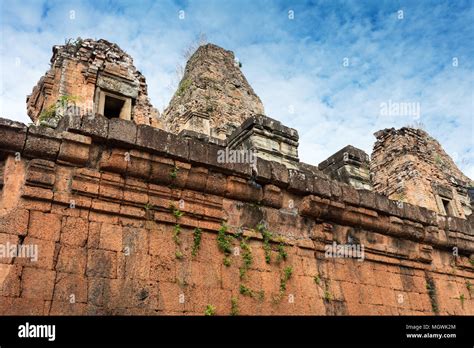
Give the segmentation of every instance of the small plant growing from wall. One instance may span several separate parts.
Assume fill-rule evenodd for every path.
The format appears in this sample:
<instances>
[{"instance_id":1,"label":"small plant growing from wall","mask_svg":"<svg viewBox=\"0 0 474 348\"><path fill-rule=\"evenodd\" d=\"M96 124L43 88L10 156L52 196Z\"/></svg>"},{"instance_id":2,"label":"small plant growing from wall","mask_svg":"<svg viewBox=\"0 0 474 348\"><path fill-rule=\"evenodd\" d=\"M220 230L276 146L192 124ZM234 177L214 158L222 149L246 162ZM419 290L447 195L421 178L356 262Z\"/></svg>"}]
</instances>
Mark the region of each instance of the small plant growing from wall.
<instances>
[{"instance_id":1,"label":"small plant growing from wall","mask_svg":"<svg viewBox=\"0 0 474 348\"><path fill-rule=\"evenodd\" d=\"M262 235L263 241L263 247L265 255L265 260L267 264L270 264L271 260L271 249L270 242L272 235L268 230L263 223L261 223L257 225L256 230Z\"/></svg>"},{"instance_id":2,"label":"small plant growing from wall","mask_svg":"<svg viewBox=\"0 0 474 348\"><path fill-rule=\"evenodd\" d=\"M177 224L174 226L173 239L176 245L181 245L180 235L181 231L181 228L179 224Z\"/></svg>"},{"instance_id":3,"label":"small plant growing from wall","mask_svg":"<svg viewBox=\"0 0 474 348\"><path fill-rule=\"evenodd\" d=\"M42 111L39 117L39 123L40 125L44 125L45 123L46 122L56 117L56 111L57 107L56 104L53 104L49 106Z\"/></svg>"},{"instance_id":4,"label":"small plant growing from wall","mask_svg":"<svg viewBox=\"0 0 474 348\"><path fill-rule=\"evenodd\" d=\"M174 216L177 220L183 216L184 214L185 213L176 208L172 205L171 208Z\"/></svg>"},{"instance_id":5,"label":"small plant growing from wall","mask_svg":"<svg viewBox=\"0 0 474 348\"><path fill-rule=\"evenodd\" d=\"M313 279L314 281L317 285L320 285L321 280L319 274L315 276L314 277Z\"/></svg>"},{"instance_id":6,"label":"small plant growing from wall","mask_svg":"<svg viewBox=\"0 0 474 348\"><path fill-rule=\"evenodd\" d=\"M79 100L79 97L70 95L65 95L60 97L59 97L57 101L53 104L44 109L41 113L38 120L38 125L43 126L51 127L55 128L60 119L62 118L69 106L75 106L77 101Z\"/></svg>"},{"instance_id":7,"label":"small plant growing from wall","mask_svg":"<svg viewBox=\"0 0 474 348\"><path fill-rule=\"evenodd\" d=\"M83 40L81 37L77 37L76 39L68 38L70 39L65 39L65 45L72 48L75 54L80 48L82 46Z\"/></svg>"},{"instance_id":8,"label":"small plant growing from wall","mask_svg":"<svg viewBox=\"0 0 474 348\"><path fill-rule=\"evenodd\" d=\"M172 204L171 203L170 208L176 220L176 223L173 228L173 240L177 247L175 254L176 258L180 260L184 258L184 255L180 248L181 242L180 236L181 232L181 227L179 223L178 222L183 213Z\"/></svg>"},{"instance_id":9,"label":"small plant growing from wall","mask_svg":"<svg viewBox=\"0 0 474 348\"><path fill-rule=\"evenodd\" d=\"M185 79L181 81L178 87L178 89L176 93L177 96L180 97L184 94L187 89L191 86L192 81L188 79Z\"/></svg>"},{"instance_id":10,"label":"small plant growing from wall","mask_svg":"<svg viewBox=\"0 0 474 348\"><path fill-rule=\"evenodd\" d=\"M209 303L206 307L204 314L206 316L214 316L216 314L216 310L215 306L214 306L210 304Z\"/></svg>"},{"instance_id":11,"label":"small plant growing from wall","mask_svg":"<svg viewBox=\"0 0 474 348\"><path fill-rule=\"evenodd\" d=\"M198 251L200 248L201 241L202 235L202 230L199 228L195 228L193 232L193 241L192 256L194 257L196 256Z\"/></svg>"},{"instance_id":12,"label":"small plant growing from wall","mask_svg":"<svg viewBox=\"0 0 474 348\"><path fill-rule=\"evenodd\" d=\"M472 283L470 281L466 281L466 287L469 293L471 293L472 287Z\"/></svg>"},{"instance_id":13,"label":"small plant growing from wall","mask_svg":"<svg viewBox=\"0 0 474 348\"><path fill-rule=\"evenodd\" d=\"M325 290L324 295L324 300L328 302L332 300L332 296L330 292L327 290Z\"/></svg>"},{"instance_id":14,"label":"small plant growing from wall","mask_svg":"<svg viewBox=\"0 0 474 348\"><path fill-rule=\"evenodd\" d=\"M231 299L231 311L230 315L233 316L235 316L239 315L239 311L238 302L237 298L233 297Z\"/></svg>"},{"instance_id":15,"label":"small plant growing from wall","mask_svg":"<svg viewBox=\"0 0 474 348\"><path fill-rule=\"evenodd\" d=\"M221 227L219 229L217 237L217 242L219 250L224 253L225 257L224 258L224 265L226 266L230 266L230 260L229 256L231 255L231 237L227 234L228 228L226 224L222 223Z\"/></svg>"},{"instance_id":16,"label":"small plant growing from wall","mask_svg":"<svg viewBox=\"0 0 474 348\"><path fill-rule=\"evenodd\" d=\"M248 243L247 244L248 238L242 238L241 243L240 241L240 246L242 250L242 257L243 263L240 269L239 270L240 276L240 280L244 278L249 268L253 261L251 249Z\"/></svg>"},{"instance_id":17,"label":"small plant growing from wall","mask_svg":"<svg viewBox=\"0 0 474 348\"><path fill-rule=\"evenodd\" d=\"M227 256L225 256L223 260L223 262L224 266L229 267L231 266L231 261L229 257Z\"/></svg>"},{"instance_id":18,"label":"small plant growing from wall","mask_svg":"<svg viewBox=\"0 0 474 348\"><path fill-rule=\"evenodd\" d=\"M464 304L465 298L464 294L461 294L459 297L459 299L461 303L461 307L464 308Z\"/></svg>"},{"instance_id":19,"label":"small plant growing from wall","mask_svg":"<svg viewBox=\"0 0 474 348\"><path fill-rule=\"evenodd\" d=\"M436 164L438 167L442 167L444 164L444 162L441 157L437 152L434 156L434 160Z\"/></svg>"},{"instance_id":20,"label":"small plant growing from wall","mask_svg":"<svg viewBox=\"0 0 474 348\"><path fill-rule=\"evenodd\" d=\"M176 179L178 175L179 169L176 165L171 169L170 173L170 177L173 179Z\"/></svg>"},{"instance_id":21,"label":"small plant growing from wall","mask_svg":"<svg viewBox=\"0 0 474 348\"><path fill-rule=\"evenodd\" d=\"M279 242L277 249L278 254L277 258L277 262L286 261L288 255L285 249L286 244L282 238L281 239L280 237Z\"/></svg>"},{"instance_id":22,"label":"small plant growing from wall","mask_svg":"<svg viewBox=\"0 0 474 348\"><path fill-rule=\"evenodd\" d=\"M154 206L152 204L148 203L147 202L144 206L146 219L149 220L153 219L153 212Z\"/></svg>"},{"instance_id":23,"label":"small plant growing from wall","mask_svg":"<svg viewBox=\"0 0 474 348\"><path fill-rule=\"evenodd\" d=\"M242 284L241 283L239 290L240 294L241 294L245 296L253 297L254 295L252 290L246 286Z\"/></svg>"},{"instance_id":24,"label":"small plant growing from wall","mask_svg":"<svg viewBox=\"0 0 474 348\"><path fill-rule=\"evenodd\" d=\"M326 278L322 279L324 284L323 285L324 290L323 299L327 302L331 301L333 300L333 296L331 292L330 291L330 279Z\"/></svg>"},{"instance_id":25,"label":"small plant growing from wall","mask_svg":"<svg viewBox=\"0 0 474 348\"><path fill-rule=\"evenodd\" d=\"M280 293L284 293L286 290L287 283L290 278L291 278L293 271L292 267L290 265L283 270L283 274L280 280Z\"/></svg>"}]
</instances>

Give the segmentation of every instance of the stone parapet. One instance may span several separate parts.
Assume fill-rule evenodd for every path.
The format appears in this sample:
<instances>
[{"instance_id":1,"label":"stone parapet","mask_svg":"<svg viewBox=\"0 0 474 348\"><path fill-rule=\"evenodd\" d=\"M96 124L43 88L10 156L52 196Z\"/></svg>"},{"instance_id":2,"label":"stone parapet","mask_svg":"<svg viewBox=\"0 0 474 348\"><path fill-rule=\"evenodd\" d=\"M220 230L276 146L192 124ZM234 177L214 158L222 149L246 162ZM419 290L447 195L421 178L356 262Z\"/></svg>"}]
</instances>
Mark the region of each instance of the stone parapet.
<instances>
[{"instance_id":1,"label":"stone parapet","mask_svg":"<svg viewBox=\"0 0 474 348\"><path fill-rule=\"evenodd\" d=\"M297 168L299 160L298 157L298 132L294 129L284 126L278 121L263 115L255 115L243 122L241 126L234 131L227 139L228 146L232 149L240 149L244 150L255 149L259 158L279 162L290 168Z\"/></svg>"},{"instance_id":2,"label":"stone parapet","mask_svg":"<svg viewBox=\"0 0 474 348\"><path fill-rule=\"evenodd\" d=\"M366 189L371 190L372 186L370 178L370 162L369 157L365 152L350 145L348 145L318 165L319 170L328 175L333 179L349 184L358 189Z\"/></svg>"}]
</instances>

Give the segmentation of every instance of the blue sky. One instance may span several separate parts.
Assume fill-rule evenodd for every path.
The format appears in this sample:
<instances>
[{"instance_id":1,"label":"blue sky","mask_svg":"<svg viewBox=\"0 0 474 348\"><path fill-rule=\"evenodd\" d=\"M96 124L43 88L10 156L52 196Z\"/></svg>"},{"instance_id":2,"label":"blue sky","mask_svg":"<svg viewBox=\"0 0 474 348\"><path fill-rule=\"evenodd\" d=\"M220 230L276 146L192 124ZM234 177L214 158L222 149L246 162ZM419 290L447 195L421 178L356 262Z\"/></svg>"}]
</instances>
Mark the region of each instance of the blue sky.
<instances>
[{"instance_id":1,"label":"blue sky","mask_svg":"<svg viewBox=\"0 0 474 348\"><path fill-rule=\"evenodd\" d=\"M373 133L379 129L419 124L440 142L448 153L468 176L474 179L474 1L270 1L248 0L223 1L213 0L170 1L1 1L0 56L1 61L0 116L27 123L25 97L48 68L52 45L64 43L66 38L103 38L117 43L133 57L135 64L147 79L151 101L161 112L172 97L176 66L183 63L182 52L202 31L209 41L233 51L243 64L242 71L264 104L266 114L300 131L300 159L308 163L317 164L347 144L351 144L370 153L375 140ZM381 114L381 107L383 103L419 105L421 114ZM179 18L180 11L184 11L184 19Z\"/></svg>"}]
</instances>

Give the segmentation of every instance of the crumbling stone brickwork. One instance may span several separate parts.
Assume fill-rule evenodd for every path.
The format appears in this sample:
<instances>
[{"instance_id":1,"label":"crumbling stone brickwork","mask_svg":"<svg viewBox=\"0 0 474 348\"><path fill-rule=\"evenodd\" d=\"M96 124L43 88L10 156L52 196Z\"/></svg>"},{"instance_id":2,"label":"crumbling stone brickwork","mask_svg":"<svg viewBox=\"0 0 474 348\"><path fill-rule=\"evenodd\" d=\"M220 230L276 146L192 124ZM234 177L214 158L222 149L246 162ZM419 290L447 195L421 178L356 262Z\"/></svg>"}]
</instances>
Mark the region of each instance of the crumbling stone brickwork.
<instances>
[{"instance_id":1,"label":"crumbling stone brickwork","mask_svg":"<svg viewBox=\"0 0 474 348\"><path fill-rule=\"evenodd\" d=\"M131 120L138 124L146 124L159 127L158 111L151 104L148 98L146 81L144 76L134 67L132 58L115 44L102 39L96 41L91 39L78 39L61 46L54 46L50 69L40 80L27 99L27 113L35 123L42 121L49 126L55 127L60 117L67 112L68 107L70 112L82 115L99 113L108 117L115 117ZM75 105L77 109L70 109Z\"/></svg>"},{"instance_id":2,"label":"crumbling stone brickwork","mask_svg":"<svg viewBox=\"0 0 474 348\"><path fill-rule=\"evenodd\" d=\"M208 121L207 128L197 128L206 135L224 139L228 136L244 121L251 116L264 113L263 104L253 90L240 70L239 62L235 60L234 53L212 44L207 44L198 48L186 64L184 75L175 94L163 114L163 119L166 129L174 133L178 133L183 129L196 130L186 124L193 112L208 115Z\"/></svg>"},{"instance_id":3,"label":"crumbling stone brickwork","mask_svg":"<svg viewBox=\"0 0 474 348\"><path fill-rule=\"evenodd\" d=\"M184 314L203 315L206 309L214 307L217 315L254 314L378 315L474 314L472 287L474 280L474 235L469 220L444 215L407 203L397 203L380 194L314 175L307 171L288 169L280 163L259 158L257 162L258 175L253 177L249 165L216 163L217 152L222 146L193 138L183 138L156 128L120 119L110 119L97 115L92 118L63 118L57 129L25 125L0 118L0 160L3 176L0 203L0 244L38 245L37 262L22 257L0 258L0 313L39 315L68 314ZM346 243L365 246L365 256L361 259L327 256L327 245Z\"/></svg>"},{"instance_id":4,"label":"crumbling stone brickwork","mask_svg":"<svg viewBox=\"0 0 474 348\"><path fill-rule=\"evenodd\" d=\"M298 132L294 129L284 126L278 121L262 115L256 115L249 118L245 121L226 139L228 147L232 149L237 149L248 150L252 149L257 152L257 156L261 158L278 162L283 164L289 168L297 168L299 163L298 152Z\"/></svg>"},{"instance_id":5,"label":"crumbling stone brickwork","mask_svg":"<svg viewBox=\"0 0 474 348\"><path fill-rule=\"evenodd\" d=\"M384 194L390 198L428 208L441 214L463 218L471 214L472 210L468 189L474 187L474 182L463 174L457 167L453 161L446 153L438 142L421 129L403 128L396 130L392 128L383 130L375 133L377 140L372 154L371 165L372 178L375 191Z\"/></svg>"},{"instance_id":6,"label":"crumbling stone brickwork","mask_svg":"<svg viewBox=\"0 0 474 348\"><path fill-rule=\"evenodd\" d=\"M348 145L318 165L318 169L332 178L351 185L357 189L363 189L372 190L372 185L370 175L370 168L369 170L370 162L369 157L365 152L350 145Z\"/></svg>"}]
</instances>

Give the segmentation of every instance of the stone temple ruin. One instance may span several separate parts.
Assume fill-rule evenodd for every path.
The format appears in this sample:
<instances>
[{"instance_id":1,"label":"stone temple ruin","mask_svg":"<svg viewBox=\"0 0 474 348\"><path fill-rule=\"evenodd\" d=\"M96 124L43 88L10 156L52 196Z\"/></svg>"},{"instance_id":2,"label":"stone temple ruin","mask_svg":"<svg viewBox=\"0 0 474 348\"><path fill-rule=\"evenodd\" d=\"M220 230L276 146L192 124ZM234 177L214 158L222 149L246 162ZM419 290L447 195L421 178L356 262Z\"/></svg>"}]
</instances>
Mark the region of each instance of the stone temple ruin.
<instances>
[{"instance_id":1,"label":"stone temple ruin","mask_svg":"<svg viewBox=\"0 0 474 348\"><path fill-rule=\"evenodd\" d=\"M202 314L208 305L216 306L217 314L441 314L473 314L474 252L473 182L458 169L439 143L422 130L409 128L380 130L370 159L364 151L348 145L316 166L298 160L298 132L265 115L263 105L243 75L233 53L210 43L198 48L187 63L184 75L167 108L161 116L149 101L145 77L134 67L132 58L116 45L102 40L80 39L53 48L51 67L27 98L27 111L34 126L0 118L0 244L38 245L40 253L37 262L18 257L0 258L0 314ZM335 244L365 247L363 260L351 258L327 258L327 246ZM219 153L231 150L256 151L256 163L218 162ZM240 247L242 253L235 255L230 247ZM76 303L67 301L71 293L75 293Z\"/></svg>"},{"instance_id":2,"label":"stone temple ruin","mask_svg":"<svg viewBox=\"0 0 474 348\"><path fill-rule=\"evenodd\" d=\"M238 62L231 51L227 51L213 44L208 44L198 48L186 64L184 75L169 105L164 112L163 116L167 130L177 133L183 130L197 131L205 135L221 139L225 139L247 119L254 115L264 114L263 104L250 86L240 70Z\"/></svg>"},{"instance_id":3,"label":"stone temple ruin","mask_svg":"<svg viewBox=\"0 0 474 348\"><path fill-rule=\"evenodd\" d=\"M116 45L103 40L98 41L77 39L62 46L54 46L50 69L40 80L27 99L27 108L28 116L35 122L39 121L42 114L48 116L47 111L63 98L70 108L74 104L82 113L95 112L109 118L118 118L126 120L132 120L136 123L158 126L158 112L149 102L145 77L134 67L132 58ZM55 117L51 117L47 120L54 126ZM58 111L56 116L63 116ZM67 97L72 97L70 101Z\"/></svg>"}]
</instances>

